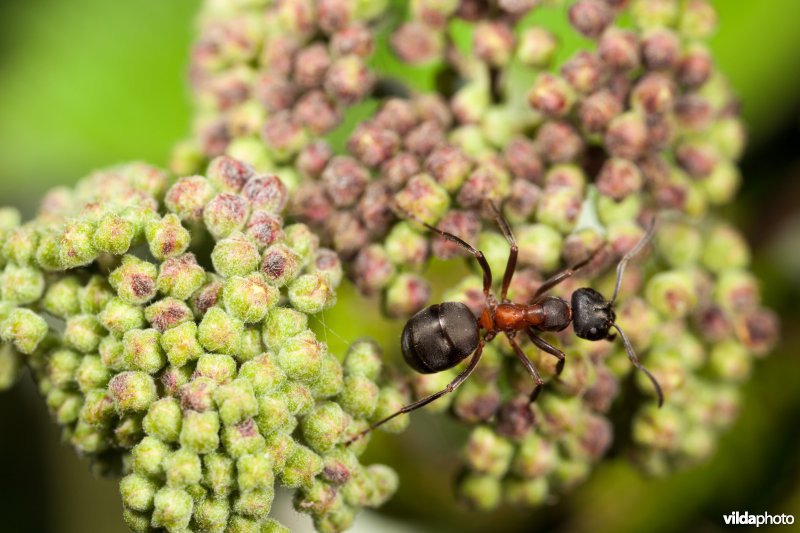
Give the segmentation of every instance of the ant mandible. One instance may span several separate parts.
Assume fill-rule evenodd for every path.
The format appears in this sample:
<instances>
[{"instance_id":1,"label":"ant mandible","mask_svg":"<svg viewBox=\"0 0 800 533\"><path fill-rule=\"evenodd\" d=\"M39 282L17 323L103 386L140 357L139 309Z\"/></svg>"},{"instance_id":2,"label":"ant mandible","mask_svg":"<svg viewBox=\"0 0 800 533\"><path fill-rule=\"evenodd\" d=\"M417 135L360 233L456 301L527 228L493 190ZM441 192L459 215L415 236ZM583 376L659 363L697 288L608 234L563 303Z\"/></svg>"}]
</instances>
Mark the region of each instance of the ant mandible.
<instances>
[{"instance_id":1,"label":"ant mandible","mask_svg":"<svg viewBox=\"0 0 800 533\"><path fill-rule=\"evenodd\" d=\"M492 272L482 252L458 237L426 223L410 213L406 215L442 237L459 245L476 259L483 272L484 304L478 319L465 304L458 302L445 302L432 305L416 313L405 325L401 339L402 352L406 363L419 373L428 374L450 369L473 353L468 366L442 390L408 405L353 437L348 444L398 416L418 409L455 390L469 377L480 361L484 346L501 333L506 336L517 357L531 376L535 384L529 402L535 401L544 383L537 369L524 353L515 339L517 332L525 331L532 343L541 350L557 358L556 377L562 372L566 358L563 352L537 335L538 332L561 331L572 322L577 337L593 341L615 339L615 334L608 332L612 327L619 333L631 363L648 377L655 388L659 407L663 404L663 392L657 380L639 361L628 338L615 322L616 316L613 308L627 263L642 250L655 233L655 217L642 239L620 260L616 270L616 285L611 299L607 300L597 291L589 287L580 288L572 293L571 304L559 297L543 295L549 290L573 275L590 261L597 251L581 262L554 275L542 283L533 296L533 304L512 303L506 296L516 267L518 247L508 223L493 203L488 202L502 232L511 247L505 270L499 301L491 294Z\"/></svg>"}]
</instances>

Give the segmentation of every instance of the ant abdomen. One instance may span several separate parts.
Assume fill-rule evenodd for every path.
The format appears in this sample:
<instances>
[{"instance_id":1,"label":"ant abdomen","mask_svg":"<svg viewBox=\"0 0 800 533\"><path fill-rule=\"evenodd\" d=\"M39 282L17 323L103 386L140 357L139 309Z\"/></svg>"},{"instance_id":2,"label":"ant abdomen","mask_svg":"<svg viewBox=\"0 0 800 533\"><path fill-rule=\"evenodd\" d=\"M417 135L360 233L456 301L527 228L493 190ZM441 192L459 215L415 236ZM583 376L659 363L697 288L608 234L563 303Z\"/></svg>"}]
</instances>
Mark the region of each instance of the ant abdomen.
<instances>
[{"instance_id":1,"label":"ant abdomen","mask_svg":"<svg viewBox=\"0 0 800 533\"><path fill-rule=\"evenodd\" d=\"M476 318L466 305L456 302L445 302L432 305L420 311L407 322L402 332L401 343L402 352L407 364L419 373L436 373L453 367L474 352L479 342L479 329Z\"/></svg>"}]
</instances>

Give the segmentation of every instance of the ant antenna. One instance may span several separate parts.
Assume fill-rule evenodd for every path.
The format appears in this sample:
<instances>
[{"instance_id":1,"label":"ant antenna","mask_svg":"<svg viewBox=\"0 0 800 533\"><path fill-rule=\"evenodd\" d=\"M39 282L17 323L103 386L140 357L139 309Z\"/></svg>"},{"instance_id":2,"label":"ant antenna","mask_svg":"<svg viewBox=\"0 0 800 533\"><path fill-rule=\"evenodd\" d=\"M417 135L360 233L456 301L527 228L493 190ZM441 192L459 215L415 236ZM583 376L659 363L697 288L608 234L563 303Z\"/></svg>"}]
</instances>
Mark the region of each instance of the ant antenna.
<instances>
[{"instance_id":1,"label":"ant antenna","mask_svg":"<svg viewBox=\"0 0 800 533\"><path fill-rule=\"evenodd\" d=\"M617 266L616 283L614 291L609 303L612 306L618 294L621 284L623 274L628 262L644 248L647 243L651 240L655 232L656 222L656 217L654 216L646 233L633 248L629 250L621 260Z\"/></svg>"},{"instance_id":2,"label":"ant antenna","mask_svg":"<svg viewBox=\"0 0 800 533\"><path fill-rule=\"evenodd\" d=\"M634 366L635 367L643 372L651 381L656 391L658 398L658 405L659 409L663 405L664 397L661 387L655 378L640 362L633 349L631 342L620 327L615 323L611 321L611 326L615 328L619 333L625 347L629 359Z\"/></svg>"}]
</instances>

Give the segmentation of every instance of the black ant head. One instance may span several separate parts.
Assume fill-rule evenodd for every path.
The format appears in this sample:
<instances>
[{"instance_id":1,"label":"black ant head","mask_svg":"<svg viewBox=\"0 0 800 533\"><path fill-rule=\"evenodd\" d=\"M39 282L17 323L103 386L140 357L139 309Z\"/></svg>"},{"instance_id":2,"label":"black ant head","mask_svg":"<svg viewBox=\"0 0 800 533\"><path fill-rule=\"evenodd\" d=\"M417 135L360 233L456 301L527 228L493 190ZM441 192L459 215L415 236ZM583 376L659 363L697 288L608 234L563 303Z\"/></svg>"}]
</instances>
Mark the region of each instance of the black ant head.
<instances>
[{"instance_id":1,"label":"black ant head","mask_svg":"<svg viewBox=\"0 0 800 533\"><path fill-rule=\"evenodd\" d=\"M611 302L607 300L596 290L589 288L581 288L573 292L571 299L573 318L573 326L575 334L581 338L594 341L613 337L608 333L616 318Z\"/></svg>"}]
</instances>

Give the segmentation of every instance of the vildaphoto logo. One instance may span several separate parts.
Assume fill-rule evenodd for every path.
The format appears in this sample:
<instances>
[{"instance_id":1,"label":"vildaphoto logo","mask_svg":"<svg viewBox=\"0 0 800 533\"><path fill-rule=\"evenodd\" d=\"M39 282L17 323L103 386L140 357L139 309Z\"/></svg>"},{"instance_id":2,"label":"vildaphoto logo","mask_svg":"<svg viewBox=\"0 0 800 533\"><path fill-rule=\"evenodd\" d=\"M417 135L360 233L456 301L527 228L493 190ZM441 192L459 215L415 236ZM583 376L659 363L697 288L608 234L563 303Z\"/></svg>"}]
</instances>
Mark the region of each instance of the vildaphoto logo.
<instances>
[{"instance_id":1,"label":"vildaphoto logo","mask_svg":"<svg viewBox=\"0 0 800 533\"><path fill-rule=\"evenodd\" d=\"M770 515L769 513L765 512L761 514L751 514L748 512L741 513L737 511L722 516L726 525L754 525L758 527L762 525L791 525L795 523L794 515L788 514Z\"/></svg>"}]
</instances>

